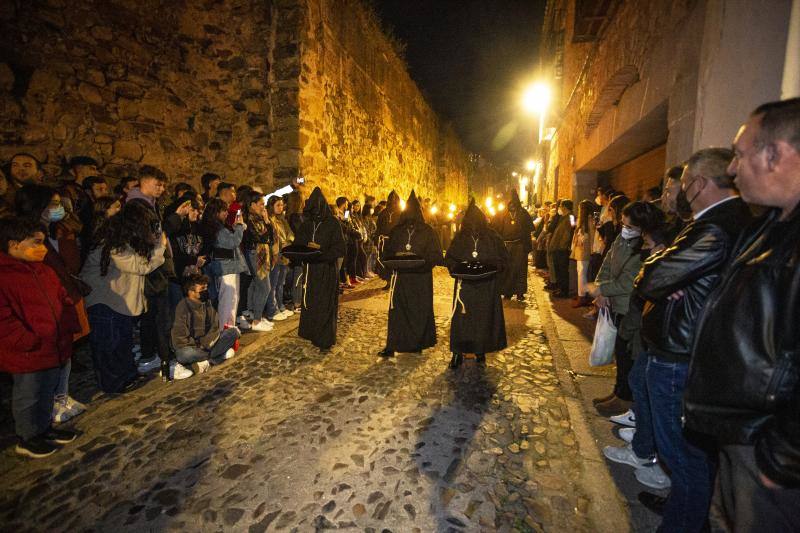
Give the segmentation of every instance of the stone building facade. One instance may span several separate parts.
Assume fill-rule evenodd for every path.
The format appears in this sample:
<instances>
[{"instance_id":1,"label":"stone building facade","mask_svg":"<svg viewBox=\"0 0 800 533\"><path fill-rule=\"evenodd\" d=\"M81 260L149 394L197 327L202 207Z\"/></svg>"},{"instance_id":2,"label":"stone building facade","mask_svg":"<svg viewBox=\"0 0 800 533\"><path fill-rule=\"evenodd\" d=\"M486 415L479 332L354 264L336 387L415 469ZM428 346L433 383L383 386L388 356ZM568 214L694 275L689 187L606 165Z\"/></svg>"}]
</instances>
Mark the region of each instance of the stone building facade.
<instances>
[{"instance_id":1,"label":"stone building facade","mask_svg":"<svg viewBox=\"0 0 800 533\"><path fill-rule=\"evenodd\" d=\"M556 133L543 151L547 166L539 187L543 199L567 197L578 200L591 196L591 188L599 184L610 185L636 199L648 188L660 184L665 168L683 162L694 150L709 146L729 146L736 129L754 107L762 102L800 95L796 72L800 67L793 51L800 50L800 36L789 21L800 16L800 2L795 0L549 0L546 10L542 46L546 76L553 80L556 100L547 120Z\"/></svg>"},{"instance_id":2,"label":"stone building facade","mask_svg":"<svg viewBox=\"0 0 800 533\"><path fill-rule=\"evenodd\" d=\"M469 156L451 129L439 120L407 73L406 66L385 36L371 11L357 0L187 0L173 3L157 0L68 2L63 0L16 1L0 14L0 161L19 151L29 151L45 162L48 174L57 175L63 157L88 154L100 160L103 173L115 177L132 173L142 164L158 165L171 176L196 180L204 171L218 172L233 182L256 184L269 191L301 173L311 185L320 185L327 194L385 196L393 187L407 195L413 187L422 195L458 202L466 201Z\"/></svg>"}]
</instances>

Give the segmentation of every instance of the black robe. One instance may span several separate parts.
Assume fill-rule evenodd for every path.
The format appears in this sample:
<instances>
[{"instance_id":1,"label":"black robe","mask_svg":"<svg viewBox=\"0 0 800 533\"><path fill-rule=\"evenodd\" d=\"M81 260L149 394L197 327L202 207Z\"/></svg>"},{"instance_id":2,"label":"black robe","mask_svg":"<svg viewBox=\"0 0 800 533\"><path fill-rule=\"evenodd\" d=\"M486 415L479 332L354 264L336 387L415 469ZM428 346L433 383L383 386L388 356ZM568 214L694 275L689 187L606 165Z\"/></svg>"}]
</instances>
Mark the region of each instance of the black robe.
<instances>
[{"instance_id":1,"label":"black robe","mask_svg":"<svg viewBox=\"0 0 800 533\"><path fill-rule=\"evenodd\" d=\"M516 207L512 199L511 205L495 219L494 227L508 250L510 255L508 270L504 272L500 285L501 295L509 297L515 295L524 295L527 291L528 254L532 251L531 235L533 230L532 219L525 209L517 203Z\"/></svg>"},{"instance_id":2,"label":"black robe","mask_svg":"<svg viewBox=\"0 0 800 533\"><path fill-rule=\"evenodd\" d=\"M376 222L375 243L377 250L376 273L384 280L388 282L392 274L391 269L384 267L380 260L386 256L385 249L385 244L391 231L398 222L402 214L399 207L399 197L393 190L388 197L387 207L379 214Z\"/></svg>"},{"instance_id":3,"label":"black robe","mask_svg":"<svg viewBox=\"0 0 800 533\"><path fill-rule=\"evenodd\" d=\"M303 273L299 281L302 287L302 309L299 324L298 336L310 341L320 349L326 349L335 344L338 313L338 289L339 285L336 261L345 255L345 243L339 222L333 216L321 192L317 187L307 201L303 220L295 237L295 244L306 245L312 240L321 246L322 255L312 263L303 264Z\"/></svg>"},{"instance_id":4,"label":"black robe","mask_svg":"<svg viewBox=\"0 0 800 533\"><path fill-rule=\"evenodd\" d=\"M406 249L406 245L409 241L409 232L414 231L410 237L411 251L427 260L425 265L413 271L397 271L390 295L390 304L386 347L390 350L398 352L416 352L436 345L436 331L433 307L433 283L432 270L434 266L443 264L441 245L437 234L431 227L420 220L407 220L399 223L391 232L385 247L386 255L393 255Z\"/></svg>"},{"instance_id":5,"label":"black robe","mask_svg":"<svg viewBox=\"0 0 800 533\"><path fill-rule=\"evenodd\" d=\"M449 270L462 262L479 261L485 264L498 266L497 276L481 280L455 280L453 302L454 310L451 321L450 338L450 348L451 352L483 354L504 349L507 345L504 317L500 291L500 280L509 260L509 255L501 238L485 225L476 229L463 227L456 235L446 254L446 264ZM477 251L478 256L473 258L473 251Z\"/></svg>"}]
</instances>

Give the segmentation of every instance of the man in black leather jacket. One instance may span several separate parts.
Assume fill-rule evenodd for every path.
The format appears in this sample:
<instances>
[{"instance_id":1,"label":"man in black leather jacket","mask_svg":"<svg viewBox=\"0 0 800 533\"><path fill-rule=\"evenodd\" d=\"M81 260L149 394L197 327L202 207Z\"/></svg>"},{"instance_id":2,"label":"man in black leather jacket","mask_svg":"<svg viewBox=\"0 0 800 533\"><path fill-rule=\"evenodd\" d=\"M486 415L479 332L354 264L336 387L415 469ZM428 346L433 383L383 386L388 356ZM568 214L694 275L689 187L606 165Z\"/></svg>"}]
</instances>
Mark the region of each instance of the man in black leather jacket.
<instances>
[{"instance_id":1,"label":"man in black leather jacket","mask_svg":"<svg viewBox=\"0 0 800 533\"><path fill-rule=\"evenodd\" d=\"M734 154L730 149L709 148L698 151L689 159L681 177L681 186L692 208L693 219L680 233L670 247L645 262L635 284L635 290L647 302L642 318L642 334L649 356L646 373L646 380L657 451L671 472L672 489L664 507L661 531L699 532L706 526L712 494L715 469L713 458L693 435L684 434L681 421L681 404L687 376L696 321L709 295L718 283L741 230L750 220L750 210L739 197L733 183L733 176L727 175L726 170Z\"/></svg>"},{"instance_id":2,"label":"man in black leather jacket","mask_svg":"<svg viewBox=\"0 0 800 533\"><path fill-rule=\"evenodd\" d=\"M736 184L746 202L774 208L745 231L717 290L712 294L698 323L684 405L687 428L713 435L720 445L720 488L724 513L735 531L800 531L800 391L798 384L800 353L800 148L800 98L761 105L738 132L734 142L735 156L728 173L736 173Z\"/></svg>"}]
</instances>

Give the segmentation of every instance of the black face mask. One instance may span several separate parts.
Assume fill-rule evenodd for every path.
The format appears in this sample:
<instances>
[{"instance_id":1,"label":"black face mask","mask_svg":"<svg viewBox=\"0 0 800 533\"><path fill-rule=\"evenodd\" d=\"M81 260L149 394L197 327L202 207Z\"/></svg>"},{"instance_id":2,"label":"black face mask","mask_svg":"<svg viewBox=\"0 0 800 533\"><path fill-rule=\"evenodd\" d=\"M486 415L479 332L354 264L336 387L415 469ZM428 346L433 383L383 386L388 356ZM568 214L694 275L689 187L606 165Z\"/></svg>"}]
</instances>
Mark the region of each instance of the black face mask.
<instances>
[{"instance_id":1,"label":"black face mask","mask_svg":"<svg viewBox=\"0 0 800 533\"><path fill-rule=\"evenodd\" d=\"M201 302L207 302L209 299L209 292L208 290L204 290L199 293L199 298Z\"/></svg>"}]
</instances>

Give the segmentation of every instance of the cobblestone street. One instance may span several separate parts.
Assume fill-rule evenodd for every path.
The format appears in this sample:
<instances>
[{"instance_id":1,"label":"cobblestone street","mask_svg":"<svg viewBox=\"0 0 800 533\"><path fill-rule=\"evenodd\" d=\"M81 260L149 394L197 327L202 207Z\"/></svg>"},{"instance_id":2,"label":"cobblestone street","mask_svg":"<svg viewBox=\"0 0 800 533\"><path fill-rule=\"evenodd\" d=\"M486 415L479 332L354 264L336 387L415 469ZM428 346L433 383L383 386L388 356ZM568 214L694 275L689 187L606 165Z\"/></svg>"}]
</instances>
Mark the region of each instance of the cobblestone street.
<instances>
[{"instance_id":1,"label":"cobblestone street","mask_svg":"<svg viewBox=\"0 0 800 533\"><path fill-rule=\"evenodd\" d=\"M305 531L340 529L370 532L499 531L597 531L585 482L593 476L587 469L540 321L535 301L505 303L509 348L488 356L485 370L469 359L457 372L447 370L451 280L443 269L437 269L435 280L438 345L420 355L402 354L390 361L376 357L385 337L387 297L378 280L346 295L340 309L338 345L326 356L295 335L296 319L277 334L246 334L251 343L238 357L202 375L168 385L156 379L130 395L91 402L88 412L74 421L81 437L53 456L37 461L19 459L9 445L0 456L3 481L0 496L0 528L4 531Z\"/></svg>"}]
</instances>

